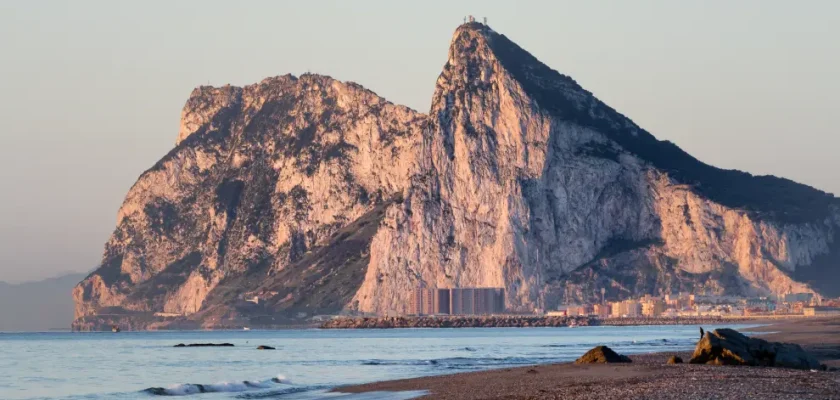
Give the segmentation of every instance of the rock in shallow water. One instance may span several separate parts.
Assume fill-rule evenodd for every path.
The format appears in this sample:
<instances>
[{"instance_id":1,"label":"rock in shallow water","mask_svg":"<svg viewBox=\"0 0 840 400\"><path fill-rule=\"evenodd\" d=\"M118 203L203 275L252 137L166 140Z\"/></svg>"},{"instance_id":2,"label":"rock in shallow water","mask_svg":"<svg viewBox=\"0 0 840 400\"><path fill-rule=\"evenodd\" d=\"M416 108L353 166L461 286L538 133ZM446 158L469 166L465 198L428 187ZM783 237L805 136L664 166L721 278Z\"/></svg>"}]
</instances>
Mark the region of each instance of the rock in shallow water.
<instances>
[{"instance_id":1,"label":"rock in shallow water","mask_svg":"<svg viewBox=\"0 0 840 400\"><path fill-rule=\"evenodd\" d=\"M748 337L732 329L717 329L712 332L706 332L704 336L697 344L690 363L695 364L766 366L801 369L819 369L820 365L816 359L802 349L799 345L788 343L771 342L761 339Z\"/></svg>"},{"instance_id":2,"label":"rock in shallow water","mask_svg":"<svg viewBox=\"0 0 840 400\"><path fill-rule=\"evenodd\" d=\"M597 346L586 353L575 361L576 364L599 363L629 363L633 361L630 358L626 356L618 354L607 346Z\"/></svg>"}]
</instances>

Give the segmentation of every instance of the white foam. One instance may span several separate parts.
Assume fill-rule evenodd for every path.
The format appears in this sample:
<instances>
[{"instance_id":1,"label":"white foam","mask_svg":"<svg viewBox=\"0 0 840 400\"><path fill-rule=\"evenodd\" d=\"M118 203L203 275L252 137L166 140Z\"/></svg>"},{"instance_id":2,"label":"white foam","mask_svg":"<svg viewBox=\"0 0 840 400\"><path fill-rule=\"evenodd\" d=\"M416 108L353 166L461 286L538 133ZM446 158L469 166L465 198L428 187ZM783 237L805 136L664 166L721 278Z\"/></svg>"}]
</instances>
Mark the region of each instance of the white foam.
<instances>
[{"instance_id":1,"label":"white foam","mask_svg":"<svg viewBox=\"0 0 840 400\"><path fill-rule=\"evenodd\" d=\"M215 384L179 384L170 386L166 388L152 388L146 389L146 392L157 395L174 396L182 396L202 393L225 392L242 392L272 388L279 384L289 384L289 381L282 375L277 375L276 377L265 380L224 382L220 382Z\"/></svg>"}]
</instances>

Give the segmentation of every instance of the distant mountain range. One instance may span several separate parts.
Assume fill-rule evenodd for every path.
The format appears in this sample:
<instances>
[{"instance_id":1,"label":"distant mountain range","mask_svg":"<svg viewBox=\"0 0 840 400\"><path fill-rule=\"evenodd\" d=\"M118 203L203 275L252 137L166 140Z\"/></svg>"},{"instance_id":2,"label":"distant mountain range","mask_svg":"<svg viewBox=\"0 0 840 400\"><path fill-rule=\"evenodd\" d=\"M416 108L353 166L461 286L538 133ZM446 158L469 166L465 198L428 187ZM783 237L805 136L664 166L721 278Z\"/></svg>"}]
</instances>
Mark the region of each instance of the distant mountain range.
<instances>
[{"instance_id":1,"label":"distant mountain range","mask_svg":"<svg viewBox=\"0 0 840 400\"><path fill-rule=\"evenodd\" d=\"M71 294L74 286L86 277L87 273L73 273L37 281L12 284L0 281L0 331L43 331L55 329L69 329L73 318L73 301Z\"/></svg>"},{"instance_id":2,"label":"distant mountain range","mask_svg":"<svg viewBox=\"0 0 840 400\"><path fill-rule=\"evenodd\" d=\"M555 308L561 304L625 298L682 291L747 296L810 292L832 297L840 295L840 198L787 179L718 168L701 162L669 141L661 141L569 78L550 68L505 36L483 24L469 23L456 29L427 114L396 105L357 84L311 74L269 78L250 86L197 87L186 102L175 147L142 175L126 195L98 269L74 289L76 330L105 329L116 323L125 329L218 328L300 322L314 315L345 313L391 315L407 313L414 287L504 287L507 309L520 312Z\"/></svg>"}]
</instances>

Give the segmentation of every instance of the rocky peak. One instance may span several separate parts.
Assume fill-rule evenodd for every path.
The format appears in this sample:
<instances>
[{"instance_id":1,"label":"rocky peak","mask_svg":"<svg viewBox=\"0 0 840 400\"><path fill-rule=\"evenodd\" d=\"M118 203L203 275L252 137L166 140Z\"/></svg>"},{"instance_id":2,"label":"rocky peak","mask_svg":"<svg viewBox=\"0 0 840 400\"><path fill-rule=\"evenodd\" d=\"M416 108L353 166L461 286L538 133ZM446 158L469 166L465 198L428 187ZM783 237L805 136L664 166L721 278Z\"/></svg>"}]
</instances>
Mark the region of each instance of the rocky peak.
<instances>
[{"instance_id":1,"label":"rocky peak","mask_svg":"<svg viewBox=\"0 0 840 400\"><path fill-rule=\"evenodd\" d=\"M506 37L477 22L457 27L427 115L393 104L357 84L314 74L277 76L245 87L195 88L184 107L177 145L139 178L126 197L99 268L75 288L77 327L91 326L115 315L146 327L172 325L155 314L176 315L178 321L212 327L270 324L316 313L357 312L394 315L407 312L411 290L417 287L503 287L508 309L527 312L569 302L598 300L603 288L610 299L681 291L750 295L816 290L833 294L840 281L840 216L834 196L788 180L719 169L698 161L670 142L660 141L568 78L547 66Z\"/></svg>"},{"instance_id":2,"label":"rocky peak","mask_svg":"<svg viewBox=\"0 0 840 400\"><path fill-rule=\"evenodd\" d=\"M178 138L175 145L177 145L210 121L213 116L223 109L237 106L241 100L242 92L242 88L227 85L223 87L217 88L210 86L201 86L193 90L182 111L180 127Z\"/></svg>"},{"instance_id":3,"label":"rocky peak","mask_svg":"<svg viewBox=\"0 0 840 400\"><path fill-rule=\"evenodd\" d=\"M470 61L479 61L483 59L492 63L492 60L486 58L491 56L489 42L493 40L493 36L496 35L490 28L480 23L473 22L463 24L456 29L451 40L448 55L448 64L452 66L459 65L463 65Z\"/></svg>"},{"instance_id":4,"label":"rocky peak","mask_svg":"<svg viewBox=\"0 0 840 400\"><path fill-rule=\"evenodd\" d=\"M833 218L840 205L840 200L831 194L782 178L771 176L756 176L737 170L725 170L708 165L691 156L670 141L661 141L626 117L602 102L572 79L550 68L508 38L479 23L467 23L456 30L450 50L450 57L441 78L448 76L447 71L457 71L467 85L463 85L463 90L480 87L480 82L486 82L491 71L499 74L502 70L522 91L520 101L533 105L558 120L603 133L610 141L679 182L690 186L693 190L722 204L783 222L820 221ZM600 151L604 157L611 158L616 156L614 151Z\"/></svg>"}]
</instances>

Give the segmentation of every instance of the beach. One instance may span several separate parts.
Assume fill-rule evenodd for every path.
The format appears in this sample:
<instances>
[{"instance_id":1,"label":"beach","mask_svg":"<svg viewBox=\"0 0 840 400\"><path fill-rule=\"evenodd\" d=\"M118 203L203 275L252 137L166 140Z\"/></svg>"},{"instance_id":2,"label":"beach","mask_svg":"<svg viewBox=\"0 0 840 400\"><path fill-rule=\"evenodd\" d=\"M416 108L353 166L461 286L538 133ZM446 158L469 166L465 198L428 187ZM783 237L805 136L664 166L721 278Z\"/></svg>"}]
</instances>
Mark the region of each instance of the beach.
<instances>
[{"instance_id":1,"label":"beach","mask_svg":"<svg viewBox=\"0 0 840 400\"><path fill-rule=\"evenodd\" d=\"M356 393L375 391L394 391L425 390L428 394L423 398L438 399L608 399L615 398L632 399L840 399L840 371L809 371L760 367L739 367L683 364L669 365L665 363L671 355L678 355L688 362L691 352L632 355L632 364L598 364L578 365L567 363L523 367L381 382L338 388L339 392ZM781 321L747 330L750 335L760 335L768 340L796 343L813 354L828 367L840 367L840 318Z\"/></svg>"}]
</instances>

